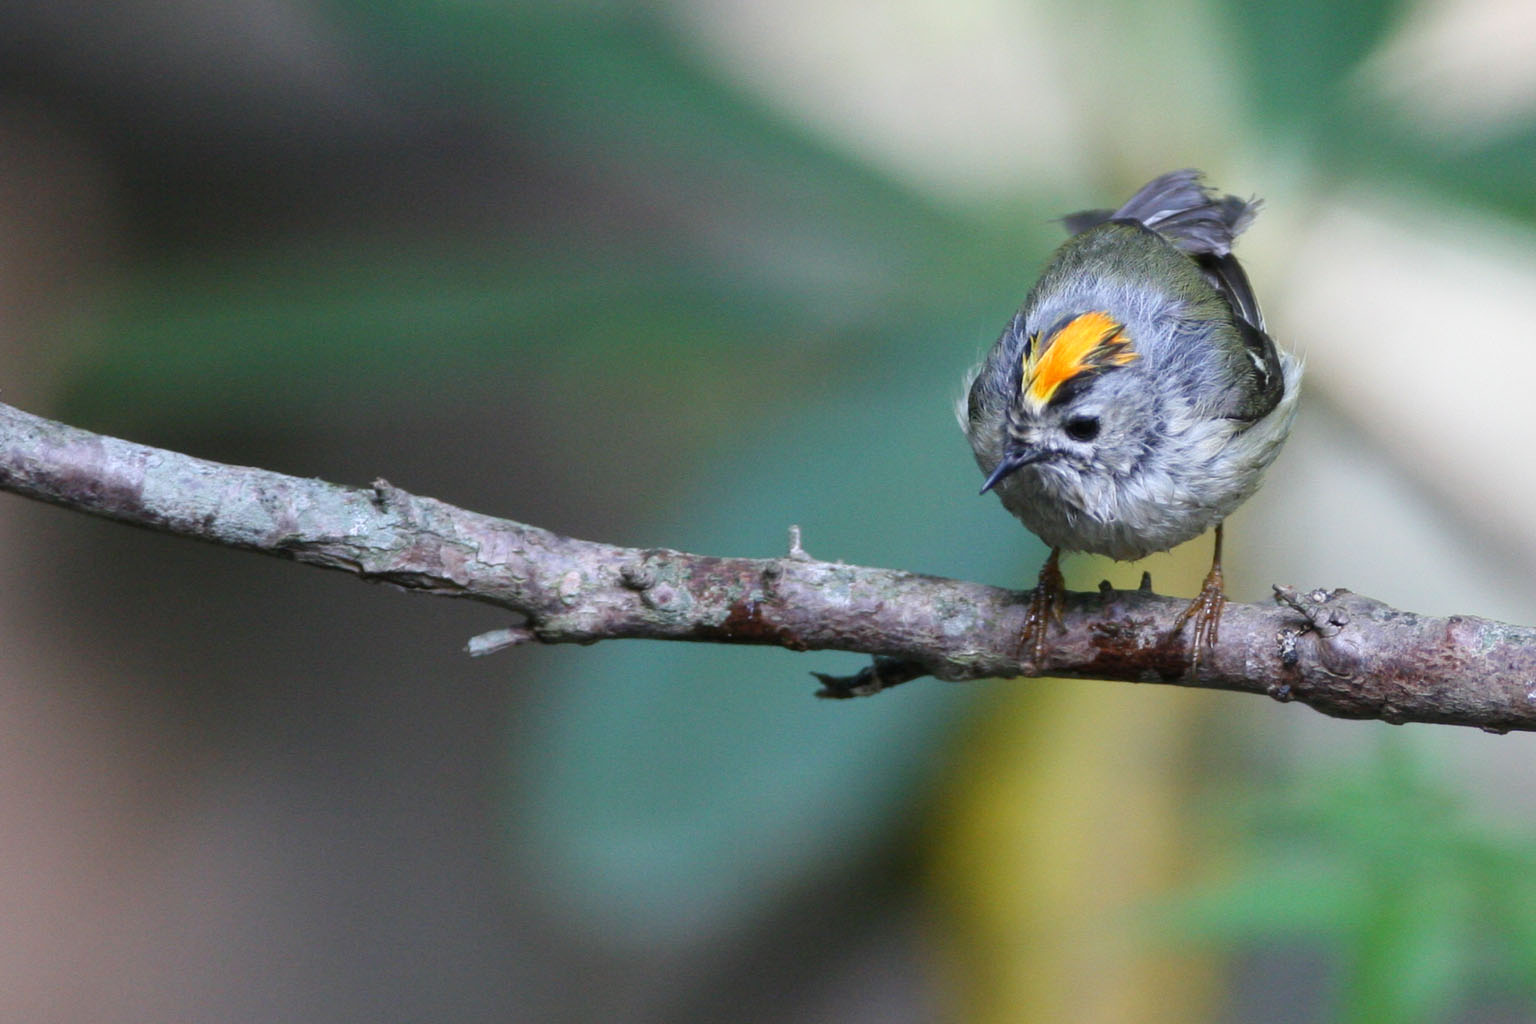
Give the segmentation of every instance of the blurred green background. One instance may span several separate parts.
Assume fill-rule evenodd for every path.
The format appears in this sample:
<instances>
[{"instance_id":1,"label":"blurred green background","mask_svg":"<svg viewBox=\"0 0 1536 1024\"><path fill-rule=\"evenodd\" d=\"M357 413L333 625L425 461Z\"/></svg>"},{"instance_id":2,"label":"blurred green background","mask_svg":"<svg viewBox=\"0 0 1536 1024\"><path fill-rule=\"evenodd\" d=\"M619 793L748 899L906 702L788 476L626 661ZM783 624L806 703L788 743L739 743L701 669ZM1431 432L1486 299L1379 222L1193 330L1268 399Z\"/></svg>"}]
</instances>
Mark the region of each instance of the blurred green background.
<instances>
[{"instance_id":1,"label":"blurred green background","mask_svg":"<svg viewBox=\"0 0 1536 1024\"><path fill-rule=\"evenodd\" d=\"M361 485L377 477L472 508L599 540L762 557L782 551L792 523L816 556L1027 586L1045 552L988 498L951 414L965 372L997 335L1059 237L1060 213L1118 203L1157 172L1198 165L1215 185L1268 203L1241 247L1277 338L1308 360L1306 403L1290 447L1228 532L1229 593L1260 600L1271 582L1348 587L1414 610L1536 621L1528 324L1536 321L1536 19L1526 5L1485 0L1403 3L1036 2L550 4L452 0L143 0L0 4L0 398L34 412L210 458ZM465 638L503 623L496 614L114 526L9 498L0 500L0 943L0 1018L17 1020L1040 1021L1522 1021L1536 1018L1536 764L1528 737L1327 720L1303 708L1180 689L1063 682L915 683L869 702L818 703L807 670L851 671L857 658L641 642L463 657ZM1203 540L1150 562L1160 590L1192 593L1210 554ZM1075 557L1069 583L1134 582L1141 569Z\"/></svg>"}]
</instances>

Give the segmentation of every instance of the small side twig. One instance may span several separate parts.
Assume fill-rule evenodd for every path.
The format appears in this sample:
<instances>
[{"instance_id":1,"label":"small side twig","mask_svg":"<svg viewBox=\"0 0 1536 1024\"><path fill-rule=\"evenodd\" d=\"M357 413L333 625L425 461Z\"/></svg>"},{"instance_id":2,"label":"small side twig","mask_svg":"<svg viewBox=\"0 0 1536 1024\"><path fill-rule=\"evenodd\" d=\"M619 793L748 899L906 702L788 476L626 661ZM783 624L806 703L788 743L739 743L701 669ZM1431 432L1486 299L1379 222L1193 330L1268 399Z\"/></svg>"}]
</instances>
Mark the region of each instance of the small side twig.
<instances>
[{"instance_id":1,"label":"small side twig","mask_svg":"<svg viewBox=\"0 0 1536 1024\"><path fill-rule=\"evenodd\" d=\"M929 675L930 669L919 661L876 656L869 665L853 676L835 676L813 671L812 675L822 684L815 696L826 699L846 699L870 696L904 683Z\"/></svg>"}]
</instances>

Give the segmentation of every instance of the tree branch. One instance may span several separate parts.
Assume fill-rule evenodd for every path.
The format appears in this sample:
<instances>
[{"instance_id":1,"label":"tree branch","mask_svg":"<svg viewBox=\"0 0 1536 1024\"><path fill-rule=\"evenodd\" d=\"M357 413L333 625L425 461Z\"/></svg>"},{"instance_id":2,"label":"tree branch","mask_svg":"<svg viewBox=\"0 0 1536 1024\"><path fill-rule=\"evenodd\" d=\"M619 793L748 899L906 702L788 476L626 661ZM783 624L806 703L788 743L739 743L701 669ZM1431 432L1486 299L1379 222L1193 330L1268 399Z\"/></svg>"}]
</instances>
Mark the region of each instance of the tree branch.
<instances>
[{"instance_id":1,"label":"tree branch","mask_svg":"<svg viewBox=\"0 0 1536 1024\"><path fill-rule=\"evenodd\" d=\"M485 602L520 614L521 624L471 640L472 654L533 641L555 644L628 637L855 651L874 655L874 664L853 678L822 677L824 697L861 696L927 674L954 681L1029 675L1169 683L1269 695L1339 717L1472 725L1491 731L1536 730L1536 631L1471 617L1431 618L1399 611L1344 590L1302 592L1276 587L1277 605L1227 604L1217 647L1203 655L1192 679L1186 639L1168 635L1185 602L1140 590L1068 594L1063 627L1039 665L1022 661L1018 647L1028 594L930 576L816 560L805 553L794 530L788 555L772 559L725 558L583 541L404 492L381 480L365 490L204 460L98 435L0 405L0 489L143 527L339 570L412 590Z\"/></svg>"}]
</instances>

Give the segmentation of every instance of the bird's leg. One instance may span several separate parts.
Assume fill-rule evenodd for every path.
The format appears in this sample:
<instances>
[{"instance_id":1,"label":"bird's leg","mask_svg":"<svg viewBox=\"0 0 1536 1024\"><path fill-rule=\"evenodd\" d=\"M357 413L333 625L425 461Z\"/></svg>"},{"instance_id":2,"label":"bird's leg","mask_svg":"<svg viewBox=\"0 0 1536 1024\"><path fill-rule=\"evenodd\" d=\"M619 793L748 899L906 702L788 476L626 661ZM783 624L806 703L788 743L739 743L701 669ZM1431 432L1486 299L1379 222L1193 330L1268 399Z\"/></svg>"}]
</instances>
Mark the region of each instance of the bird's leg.
<instances>
[{"instance_id":1,"label":"bird's leg","mask_svg":"<svg viewBox=\"0 0 1536 1024\"><path fill-rule=\"evenodd\" d=\"M1214 549L1211 569L1205 579L1200 592L1175 621L1171 635L1176 637L1190 620L1195 620L1190 653L1190 674L1194 676L1198 671L1202 648L1213 648L1217 641L1219 624L1225 601L1221 558L1223 534L1223 524L1217 524L1215 531Z\"/></svg>"},{"instance_id":2,"label":"bird's leg","mask_svg":"<svg viewBox=\"0 0 1536 1024\"><path fill-rule=\"evenodd\" d=\"M1048 629L1053 619L1059 628L1065 629L1062 611L1065 595L1064 579L1059 567L1060 548L1053 548L1038 577L1037 584L1032 593L1016 656L1023 657L1028 654L1031 663L1038 667L1044 658Z\"/></svg>"}]
</instances>

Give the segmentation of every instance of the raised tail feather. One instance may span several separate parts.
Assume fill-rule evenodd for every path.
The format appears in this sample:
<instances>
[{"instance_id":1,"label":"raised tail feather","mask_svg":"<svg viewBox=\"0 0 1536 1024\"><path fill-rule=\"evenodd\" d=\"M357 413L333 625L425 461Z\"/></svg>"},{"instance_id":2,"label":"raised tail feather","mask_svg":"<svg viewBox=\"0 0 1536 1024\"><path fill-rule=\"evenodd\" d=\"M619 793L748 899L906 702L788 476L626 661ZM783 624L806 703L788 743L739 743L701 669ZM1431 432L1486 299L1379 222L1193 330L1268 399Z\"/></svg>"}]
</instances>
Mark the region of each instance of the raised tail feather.
<instances>
[{"instance_id":1,"label":"raised tail feather","mask_svg":"<svg viewBox=\"0 0 1536 1024\"><path fill-rule=\"evenodd\" d=\"M1145 185L1118 210L1089 210L1069 215L1062 220L1069 232L1075 234L1110 220L1130 220L1157 231L1179 248L1192 254L1228 255L1234 238L1250 224L1260 205L1257 200L1244 200L1232 195L1219 196L1203 185L1201 171L1185 169L1164 174Z\"/></svg>"}]
</instances>

